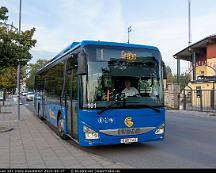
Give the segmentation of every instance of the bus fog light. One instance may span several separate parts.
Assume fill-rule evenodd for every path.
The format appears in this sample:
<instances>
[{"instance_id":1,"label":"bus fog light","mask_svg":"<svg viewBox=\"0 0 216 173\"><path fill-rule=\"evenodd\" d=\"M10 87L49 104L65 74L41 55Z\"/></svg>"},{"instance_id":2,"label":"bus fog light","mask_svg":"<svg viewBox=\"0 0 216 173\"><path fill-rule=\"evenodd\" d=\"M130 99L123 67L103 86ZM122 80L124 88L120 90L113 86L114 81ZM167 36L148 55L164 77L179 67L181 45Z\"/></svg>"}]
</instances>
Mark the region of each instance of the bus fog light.
<instances>
[{"instance_id":1,"label":"bus fog light","mask_svg":"<svg viewBox=\"0 0 216 173\"><path fill-rule=\"evenodd\" d=\"M165 124L163 124L156 130L155 134L158 135L162 135L164 132L165 128Z\"/></svg>"}]
</instances>

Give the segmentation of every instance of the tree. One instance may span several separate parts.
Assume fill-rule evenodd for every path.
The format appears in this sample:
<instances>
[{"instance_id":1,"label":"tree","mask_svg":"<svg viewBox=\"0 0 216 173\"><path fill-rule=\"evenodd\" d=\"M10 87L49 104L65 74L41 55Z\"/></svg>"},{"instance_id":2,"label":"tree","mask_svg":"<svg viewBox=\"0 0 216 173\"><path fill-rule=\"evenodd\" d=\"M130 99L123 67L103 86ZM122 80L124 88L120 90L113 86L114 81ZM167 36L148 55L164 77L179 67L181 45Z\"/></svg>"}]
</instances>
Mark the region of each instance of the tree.
<instances>
[{"instance_id":1,"label":"tree","mask_svg":"<svg viewBox=\"0 0 216 173\"><path fill-rule=\"evenodd\" d=\"M190 73L182 73L179 78L180 87L182 91L186 86L187 86L191 79ZM177 75L174 75L175 80L176 78L176 84L177 82Z\"/></svg>"},{"instance_id":2,"label":"tree","mask_svg":"<svg viewBox=\"0 0 216 173\"><path fill-rule=\"evenodd\" d=\"M1 7L0 10L0 88L4 88L10 90L16 88L17 72L17 66L20 61L21 67L21 81L24 76L24 65L26 65L28 61L32 58L32 56L29 52L31 48L35 46L36 42L36 40L32 38L35 31L35 28L29 29L31 30L21 31L19 35L17 28L7 23L8 18L7 14L9 10L5 7Z\"/></svg>"},{"instance_id":3,"label":"tree","mask_svg":"<svg viewBox=\"0 0 216 173\"><path fill-rule=\"evenodd\" d=\"M6 67L8 68L3 68L5 69L1 70L0 77L0 88L4 88L8 90L12 90L12 89L16 88L16 81L17 71L16 67ZM21 70L21 78L23 77L24 73L23 67Z\"/></svg>"},{"instance_id":4,"label":"tree","mask_svg":"<svg viewBox=\"0 0 216 173\"><path fill-rule=\"evenodd\" d=\"M28 76L26 82L26 84L27 88L32 89L34 88L35 80L35 78L36 72L48 63L48 60L43 59L39 59L35 64L31 63L33 64L29 64L28 70L29 72L28 71Z\"/></svg>"},{"instance_id":5,"label":"tree","mask_svg":"<svg viewBox=\"0 0 216 173\"><path fill-rule=\"evenodd\" d=\"M31 48L35 46L36 42L36 40L32 38L35 31L35 28L29 29L31 30L21 31L20 35L18 32L18 29L12 25L6 23L8 16L6 16L6 15L8 11L6 7L1 7L0 10L0 22L2 19L3 23L1 21L0 24L0 65L1 69L6 68L11 66L15 67L17 66L19 61L20 61L21 65L26 65L28 61L32 58L32 56L29 52ZM0 69L0 72L1 74L1 70Z\"/></svg>"},{"instance_id":6,"label":"tree","mask_svg":"<svg viewBox=\"0 0 216 173\"><path fill-rule=\"evenodd\" d=\"M182 73L179 78L179 81L181 90L185 88L190 81L190 74L186 73ZM168 66L166 66L167 78L167 83L177 83L177 75L173 75L172 72L171 68Z\"/></svg>"},{"instance_id":7,"label":"tree","mask_svg":"<svg viewBox=\"0 0 216 173\"><path fill-rule=\"evenodd\" d=\"M175 76L173 76L171 68L167 65L166 67L167 79L167 83L176 83L176 79Z\"/></svg>"},{"instance_id":8,"label":"tree","mask_svg":"<svg viewBox=\"0 0 216 173\"><path fill-rule=\"evenodd\" d=\"M8 9L5 7L1 7L0 10L0 20L7 21L8 18L9 17L5 15L8 13Z\"/></svg>"}]
</instances>

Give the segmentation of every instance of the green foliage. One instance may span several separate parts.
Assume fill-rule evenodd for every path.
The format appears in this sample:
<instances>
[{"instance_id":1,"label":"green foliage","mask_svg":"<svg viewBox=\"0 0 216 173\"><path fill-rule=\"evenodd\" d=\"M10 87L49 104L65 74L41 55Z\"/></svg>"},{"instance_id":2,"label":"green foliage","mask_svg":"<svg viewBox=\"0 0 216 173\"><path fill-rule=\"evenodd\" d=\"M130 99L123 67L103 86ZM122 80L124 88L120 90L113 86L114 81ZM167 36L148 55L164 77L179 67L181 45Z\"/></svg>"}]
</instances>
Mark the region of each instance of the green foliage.
<instances>
[{"instance_id":1,"label":"green foliage","mask_svg":"<svg viewBox=\"0 0 216 173\"><path fill-rule=\"evenodd\" d=\"M49 60L40 59L34 64L29 64L29 67L28 71L29 69L28 75L28 79L27 77L26 84L27 88L32 89L34 88L35 78L36 72L40 69L49 62L47 61Z\"/></svg>"},{"instance_id":2,"label":"green foliage","mask_svg":"<svg viewBox=\"0 0 216 173\"><path fill-rule=\"evenodd\" d=\"M167 83L176 83L177 82L176 78L177 77L173 75L172 72L171 68L168 66L166 66L167 78Z\"/></svg>"},{"instance_id":3,"label":"green foliage","mask_svg":"<svg viewBox=\"0 0 216 173\"><path fill-rule=\"evenodd\" d=\"M181 90L185 88L190 81L191 77L190 78L190 74L186 73L182 73L179 78L179 81ZM166 66L167 77L167 81L168 85L170 83L177 83L177 76L176 74L174 75L173 76L172 71L170 67L168 66Z\"/></svg>"},{"instance_id":4,"label":"green foliage","mask_svg":"<svg viewBox=\"0 0 216 173\"><path fill-rule=\"evenodd\" d=\"M179 78L179 81L181 90L183 90L188 84L190 82L191 78L190 74L186 73L182 73ZM174 75L174 77L176 80L175 84L176 82L177 84L177 75Z\"/></svg>"},{"instance_id":5,"label":"green foliage","mask_svg":"<svg viewBox=\"0 0 216 173\"><path fill-rule=\"evenodd\" d=\"M5 88L3 89L11 90L15 88L16 88L17 72L17 71L16 67L6 67L8 68L3 68L5 69L1 70L0 77L0 88ZM21 72L21 77L22 79L24 74L24 70L22 67Z\"/></svg>"},{"instance_id":6,"label":"green foliage","mask_svg":"<svg viewBox=\"0 0 216 173\"><path fill-rule=\"evenodd\" d=\"M5 7L1 7L0 10L0 20L6 21L8 18L9 17L5 15L8 13L8 9Z\"/></svg>"},{"instance_id":7,"label":"green foliage","mask_svg":"<svg viewBox=\"0 0 216 173\"><path fill-rule=\"evenodd\" d=\"M19 35L17 28L8 24L4 23L0 23L0 65L1 69L5 68L13 66L13 67L17 66L19 61L20 61L21 65L26 65L28 61L32 58L32 56L29 52L31 48L35 46L36 42L36 40L32 38L35 31L35 28L29 29L31 30L21 31ZM7 19L6 13L8 12L7 8L5 7L1 7L0 14L0 19L5 20ZM0 74L1 72L1 70L0 69Z\"/></svg>"}]
</instances>

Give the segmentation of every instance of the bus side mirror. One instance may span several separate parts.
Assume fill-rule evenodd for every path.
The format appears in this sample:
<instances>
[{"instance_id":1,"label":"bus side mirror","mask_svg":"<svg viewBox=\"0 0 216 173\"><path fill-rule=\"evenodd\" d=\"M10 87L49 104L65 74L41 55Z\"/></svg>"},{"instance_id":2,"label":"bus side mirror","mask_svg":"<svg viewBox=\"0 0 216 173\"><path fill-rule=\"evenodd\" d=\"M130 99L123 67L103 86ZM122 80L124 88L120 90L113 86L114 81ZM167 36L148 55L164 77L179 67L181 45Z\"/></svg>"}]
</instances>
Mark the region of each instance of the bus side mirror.
<instances>
[{"instance_id":1,"label":"bus side mirror","mask_svg":"<svg viewBox=\"0 0 216 173\"><path fill-rule=\"evenodd\" d=\"M87 74L87 59L86 55L82 50L79 54L78 59L78 75L83 75Z\"/></svg>"},{"instance_id":2,"label":"bus side mirror","mask_svg":"<svg viewBox=\"0 0 216 173\"><path fill-rule=\"evenodd\" d=\"M162 61L162 65L163 73L163 79L167 79L167 75L166 68L164 61Z\"/></svg>"}]
</instances>

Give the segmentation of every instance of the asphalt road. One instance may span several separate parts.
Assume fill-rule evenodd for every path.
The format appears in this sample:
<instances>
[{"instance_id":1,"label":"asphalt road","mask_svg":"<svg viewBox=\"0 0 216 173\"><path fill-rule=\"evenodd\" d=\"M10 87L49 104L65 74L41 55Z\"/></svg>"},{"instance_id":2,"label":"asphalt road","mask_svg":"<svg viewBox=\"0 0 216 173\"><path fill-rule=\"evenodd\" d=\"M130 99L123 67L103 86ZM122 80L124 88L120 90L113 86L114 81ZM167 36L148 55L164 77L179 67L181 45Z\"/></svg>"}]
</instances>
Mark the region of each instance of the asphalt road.
<instances>
[{"instance_id":1,"label":"asphalt road","mask_svg":"<svg viewBox=\"0 0 216 173\"><path fill-rule=\"evenodd\" d=\"M166 117L166 133L165 140L160 142L152 142L143 144L121 145L110 146L90 147L88 148L78 147L86 151L112 160L118 162L124 163L130 166L137 168L216 168L216 117L206 116L205 115L197 116L190 112L183 113L181 112L167 112ZM32 102L27 102L23 101L23 105L27 107L33 112L33 107Z\"/></svg>"}]
</instances>

